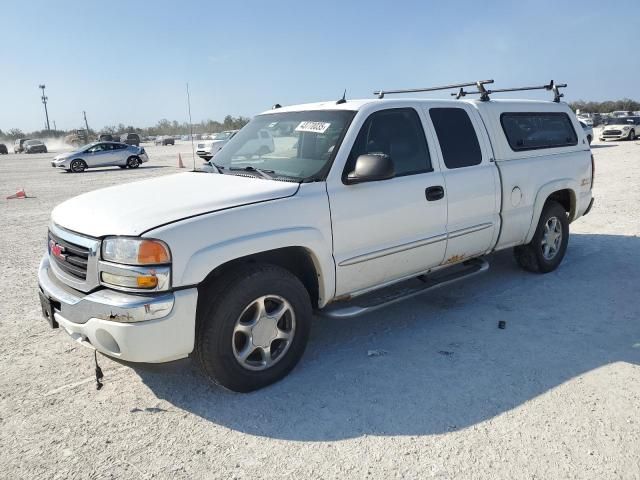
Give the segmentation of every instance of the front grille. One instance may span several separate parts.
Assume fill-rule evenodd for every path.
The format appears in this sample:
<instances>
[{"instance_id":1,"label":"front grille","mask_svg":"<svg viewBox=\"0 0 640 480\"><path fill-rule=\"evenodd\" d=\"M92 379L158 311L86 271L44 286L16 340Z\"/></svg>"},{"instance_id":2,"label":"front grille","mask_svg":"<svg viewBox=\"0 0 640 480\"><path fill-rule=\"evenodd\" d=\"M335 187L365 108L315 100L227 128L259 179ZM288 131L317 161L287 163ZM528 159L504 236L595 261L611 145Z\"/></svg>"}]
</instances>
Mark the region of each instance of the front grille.
<instances>
[{"instance_id":1,"label":"front grille","mask_svg":"<svg viewBox=\"0 0 640 480\"><path fill-rule=\"evenodd\" d=\"M88 248L71 243L62 239L50 232L49 233L48 249L50 258L55 262L56 266L66 273L74 277L82 280L86 280L87 276L88 261L90 250ZM62 251L59 256L53 253L51 248L56 245L60 246Z\"/></svg>"},{"instance_id":2,"label":"front grille","mask_svg":"<svg viewBox=\"0 0 640 480\"><path fill-rule=\"evenodd\" d=\"M603 132L603 135L613 135L617 136L622 134L622 131L620 130L607 130Z\"/></svg>"}]
</instances>

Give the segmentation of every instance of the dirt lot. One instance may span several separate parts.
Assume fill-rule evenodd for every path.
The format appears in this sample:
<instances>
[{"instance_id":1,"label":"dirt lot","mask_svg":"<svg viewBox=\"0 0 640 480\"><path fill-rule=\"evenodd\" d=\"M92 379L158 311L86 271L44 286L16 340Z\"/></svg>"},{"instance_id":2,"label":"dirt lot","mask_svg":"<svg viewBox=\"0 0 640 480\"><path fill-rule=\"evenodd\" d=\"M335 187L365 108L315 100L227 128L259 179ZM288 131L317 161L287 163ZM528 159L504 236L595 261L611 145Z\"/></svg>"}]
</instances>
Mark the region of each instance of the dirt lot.
<instances>
[{"instance_id":1,"label":"dirt lot","mask_svg":"<svg viewBox=\"0 0 640 480\"><path fill-rule=\"evenodd\" d=\"M36 270L43 250L50 209L65 199L96 188L176 172L177 151L190 163L190 144L148 148L151 161L138 170L102 169L73 175L51 169L48 155L0 155L0 438L0 478L248 478L572 478L587 479L640 478L640 142L594 143L596 161L595 210L573 224L568 253L559 270L544 277L519 271L508 251L491 256L490 273L354 320L316 319L308 351L297 369L281 383L252 394L238 396L207 384L189 360L165 370L130 368L101 357L106 386L97 392L93 380L93 353L74 343L61 330L50 330L41 316L37 296ZM21 187L33 198L7 201L3 198ZM506 330L497 329L499 319L507 322Z\"/></svg>"}]
</instances>

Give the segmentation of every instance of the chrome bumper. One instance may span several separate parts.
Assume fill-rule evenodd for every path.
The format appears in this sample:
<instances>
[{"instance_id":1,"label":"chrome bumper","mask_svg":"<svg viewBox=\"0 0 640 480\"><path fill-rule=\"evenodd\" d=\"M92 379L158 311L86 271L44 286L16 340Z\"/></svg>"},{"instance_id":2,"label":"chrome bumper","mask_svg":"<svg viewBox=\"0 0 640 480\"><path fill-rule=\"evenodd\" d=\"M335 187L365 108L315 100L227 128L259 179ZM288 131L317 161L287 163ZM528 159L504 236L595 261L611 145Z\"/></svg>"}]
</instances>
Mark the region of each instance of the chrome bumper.
<instances>
[{"instance_id":1,"label":"chrome bumper","mask_svg":"<svg viewBox=\"0 0 640 480\"><path fill-rule=\"evenodd\" d=\"M38 275L40 289L51 302L54 324L58 324L71 338L83 345L97 350L106 355L130 362L159 363L171 361L186 357L193 350L195 339L195 322L197 302L197 289L193 288L161 294L140 296L104 289L85 295L59 282L51 272L48 258L46 254L41 262Z\"/></svg>"},{"instance_id":2,"label":"chrome bumper","mask_svg":"<svg viewBox=\"0 0 640 480\"><path fill-rule=\"evenodd\" d=\"M163 318L170 314L173 308L175 299L173 293L168 293L157 295L134 295L107 289L101 290L85 295L63 284L53 276L50 270L49 258L46 254L41 262L38 274L39 285L45 295L59 303L61 308L55 313L60 313L64 318L74 323L82 324L93 318L125 323L139 322Z\"/></svg>"}]
</instances>

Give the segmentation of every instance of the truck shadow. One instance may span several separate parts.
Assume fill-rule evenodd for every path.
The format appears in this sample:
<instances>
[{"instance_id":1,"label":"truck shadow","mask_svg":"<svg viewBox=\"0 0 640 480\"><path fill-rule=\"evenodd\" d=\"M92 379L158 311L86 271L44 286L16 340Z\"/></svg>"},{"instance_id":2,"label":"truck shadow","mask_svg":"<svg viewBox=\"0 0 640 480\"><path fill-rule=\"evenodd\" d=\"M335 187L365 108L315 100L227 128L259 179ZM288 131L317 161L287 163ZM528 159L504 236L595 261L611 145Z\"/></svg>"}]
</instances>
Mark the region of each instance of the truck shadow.
<instances>
[{"instance_id":1,"label":"truck shadow","mask_svg":"<svg viewBox=\"0 0 640 480\"><path fill-rule=\"evenodd\" d=\"M489 273L424 295L354 320L315 319L311 342L301 363L284 381L252 394L234 394L208 384L193 362L184 363L170 371L152 371L138 367L136 372L157 397L218 425L259 436L291 440L328 441L367 435L418 435L437 434L469 427L508 411L579 376L619 361L640 364L640 325L638 321L640 290L640 237L630 236L573 234L565 261L557 271L543 276L520 271L509 251L491 255ZM506 329L496 327L500 320L506 321Z\"/></svg>"}]
</instances>

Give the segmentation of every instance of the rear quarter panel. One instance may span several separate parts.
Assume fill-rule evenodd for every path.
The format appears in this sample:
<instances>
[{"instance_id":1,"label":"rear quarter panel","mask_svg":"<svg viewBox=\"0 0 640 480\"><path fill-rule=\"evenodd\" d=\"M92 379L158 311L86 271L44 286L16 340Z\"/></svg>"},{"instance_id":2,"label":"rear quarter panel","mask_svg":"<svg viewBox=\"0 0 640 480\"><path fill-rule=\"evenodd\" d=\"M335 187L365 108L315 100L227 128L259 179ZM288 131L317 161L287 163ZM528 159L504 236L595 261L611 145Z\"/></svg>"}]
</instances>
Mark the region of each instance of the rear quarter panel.
<instances>
[{"instance_id":1,"label":"rear quarter panel","mask_svg":"<svg viewBox=\"0 0 640 480\"><path fill-rule=\"evenodd\" d=\"M587 208L591 199L591 151L585 134L573 113L566 104L558 104L551 102L491 102L478 104L478 108L492 139L495 161L499 169L501 179L502 207L502 227L496 250L529 242L534 233L541 211L548 196L555 191L567 189L571 191L571 204L570 221L577 219ZM507 140L500 121L500 115L506 112L566 112L571 121L578 139L577 146L521 151L513 151Z\"/></svg>"}]
</instances>

